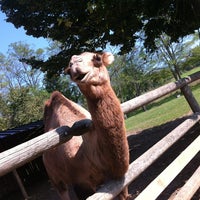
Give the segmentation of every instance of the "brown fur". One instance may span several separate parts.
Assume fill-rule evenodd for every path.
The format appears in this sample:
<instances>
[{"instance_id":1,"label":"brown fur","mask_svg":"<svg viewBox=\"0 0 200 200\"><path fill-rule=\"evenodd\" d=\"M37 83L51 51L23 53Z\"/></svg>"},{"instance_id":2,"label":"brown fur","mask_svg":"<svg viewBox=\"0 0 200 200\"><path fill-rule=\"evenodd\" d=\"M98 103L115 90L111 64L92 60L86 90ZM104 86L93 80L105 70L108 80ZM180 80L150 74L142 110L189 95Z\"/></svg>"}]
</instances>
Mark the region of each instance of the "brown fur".
<instances>
[{"instance_id":1,"label":"brown fur","mask_svg":"<svg viewBox=\"0 0 200 200\"><path fill-rule=\"evenodd\" d=\"M66 143L54 149L44 153L44 163L51 179L55 186L58 190L61 197L64 200L86 199L87 196L95 192L98 187L106 181L110 179L115 179L123 177L128 168L129 160L128 146L125 129L123 115L120 107L120 103L115 94L110 84L109 76L106 68L113 60L112 54L106 53L101 55L87 52L77 56L73 56L66 71L70 75L72 80L76 82L87 100L89 111L93 120L94 130L82 136L74 137ZM44 115L45 131L48 131L59 126L66 125L70 126L76 121L90 117L87 111L71 101L67 99L58 92L54 92L50 100L46 103ZM116 199L124 200L128 198L127 188L125 188Z\"/></svg>"}]
</instances>

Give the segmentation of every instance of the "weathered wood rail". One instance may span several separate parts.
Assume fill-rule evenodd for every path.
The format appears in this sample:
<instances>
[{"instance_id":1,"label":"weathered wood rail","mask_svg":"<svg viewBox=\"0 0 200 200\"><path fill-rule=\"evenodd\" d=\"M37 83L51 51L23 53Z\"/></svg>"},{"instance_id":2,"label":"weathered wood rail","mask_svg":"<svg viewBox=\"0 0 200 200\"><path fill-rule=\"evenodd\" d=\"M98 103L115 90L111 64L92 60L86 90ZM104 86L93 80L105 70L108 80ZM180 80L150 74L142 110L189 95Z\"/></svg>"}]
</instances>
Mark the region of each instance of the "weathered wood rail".
<instances>
[{"instance_id":1,"label":"weathered wood rail","mask_svg":"<svg viewBox=\"0 0 200 200\"><path fill-rule=\"evenodd\" d=\"M0 176L2 176L11 171L38 157L39 156L45 151L56 146L69 140L74 136L80 135L85 133L85 132L89 131L92 126L91 120L89 119L85 119L87 120L82 120L77 122L70 128L66 126L63 126L56 129L48 132L31 140L30 140L10 149L1 153L0 154Z\"/></svg>"},{"instance_id":2,"label":"weathered wood rail","mask_svg":"<svg viewBox=\"0 0 200 200\"><path fill-rule=\"evenodd\" d=\"M199 189L200 185L200 165L198 168L191 177L180 190L173 199L174 200L180 200L187 199L191 199L196 191Z\"/></svg>"},{"instance_id":3,"label":"weathered wood rail","mask_svg":"<svg viewBox=\"0 0 200 200\"><path fill-rule=\"evenodd\" d=\"M188 87L188 84L200 79L200 71L176 82L172 82L140 96L121 104L122 109L124 113L130 112L140 107L166 95L179 89L186 90L184 94L191 108L195 114L185 121L156 144L137 159L129 165L129 169L123 179L107 183L96 193L88 198L88 200L105 200L114 198L123 188L131 183L135 179L173 144L200 120L200 109L198 104ZM0 153L0 177L11 171L19 167L41 155L45 151L69 140L73 135L77 135L79 130L82 134L89 130L91 123L88 124L86 126L82 124L69 132L69 127L61 127L55 130L46 133L29 141L15 147L4 152ZM192 159L200 149L199 148L199 137L190 145L192 145L181 158L177 158L178 161L175 160L173 166L177 166L180 160L186 160L182 167ZM148 188L155 187L157 183L160 179L164 180L166 176L165 174L170 170L166 169L167 172L164 172L153 182L141 193L141 195L149 195ZM163 188L163 187L154 193L155 196L159 195ZM199 187L199 180L195 185L198 190ZM145 199L139 195L136 199ZM182 169L177 169L175 175ZM172 180L167 180L166 186L171 181ZM190 196L194 194L195 190L193 190L193 194L190 194ZM84 131L81 131L81 125ZM184 188L188 188L187 184ZM199 169L197 172L199 176ZM189 158L186 156L189 155Z\"/></svg>"}]
</instances>

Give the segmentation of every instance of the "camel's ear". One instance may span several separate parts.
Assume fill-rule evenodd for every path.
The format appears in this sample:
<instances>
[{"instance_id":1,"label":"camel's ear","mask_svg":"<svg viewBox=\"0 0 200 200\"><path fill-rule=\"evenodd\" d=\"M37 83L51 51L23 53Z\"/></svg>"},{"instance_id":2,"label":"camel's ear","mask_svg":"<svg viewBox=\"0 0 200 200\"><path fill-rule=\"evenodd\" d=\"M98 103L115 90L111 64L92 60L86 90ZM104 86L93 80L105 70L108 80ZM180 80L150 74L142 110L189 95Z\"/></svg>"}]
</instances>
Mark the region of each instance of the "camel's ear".
<instances>
[{"instance_id":1,"label":"camel's ear","mask_svg":"<svg viewBox=\"0 0 200 200\"><path fill-rule=\"evenodd\" d=\"M114 58L113 54L109 52L106 52L102 54L102 61L105 66L107 66L113 63L114 59Z\"/></svg>"}]
</instances>

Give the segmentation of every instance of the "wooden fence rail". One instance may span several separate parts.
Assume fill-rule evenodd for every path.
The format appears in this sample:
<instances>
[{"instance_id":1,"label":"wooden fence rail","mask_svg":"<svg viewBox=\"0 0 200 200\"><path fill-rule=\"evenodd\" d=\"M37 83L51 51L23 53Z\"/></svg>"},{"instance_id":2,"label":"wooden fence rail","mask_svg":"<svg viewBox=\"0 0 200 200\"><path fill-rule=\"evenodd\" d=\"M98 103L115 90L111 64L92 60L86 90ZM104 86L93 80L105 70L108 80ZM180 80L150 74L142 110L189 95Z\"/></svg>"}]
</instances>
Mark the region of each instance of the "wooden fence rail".
<instances>
[{"instance_id":1,"label":"wooden fence rail","mask_svg":"<svg viewBox=\"0 0 200 200\"><path fill-rule=\"evenodd\" d=\"M74 136L83 134L91 129L91 120L87 119L88 120L82 120L78 122L77 122L70 128L66 126L63 126L51 131L50 131L35 138L10 149L1 153L0 154L0 176L2 176L11 171L40 156L45 151L56 146L69 140Z\"/></svg>"},{"instance_id":2,"label":"wooden fence rail","mask_svg":"<svg viewBox=\"0 0 200 200\"><path fill-rule=\"evenodd\" d=\"M198 168L191 177L180 190L175 196L173 199L174 200L190 200L198 189L199 189L200 185L200 165Z\"/></svg>"},{"instance_id":3,"label":"wooden fence rail","mask_svg":"<svg viewBox=\"0 0 200 200\"><path fill-rule=\"evenodd\" d=\"M143 199L153 200L157 198L161 193L171 182L183 169L192 159L200 150L200 136L197 137L180 155L158 176L139 194L135 200L145 200ZM181 199L184 200L185 198Z\"/></svg>"}]
</instances>

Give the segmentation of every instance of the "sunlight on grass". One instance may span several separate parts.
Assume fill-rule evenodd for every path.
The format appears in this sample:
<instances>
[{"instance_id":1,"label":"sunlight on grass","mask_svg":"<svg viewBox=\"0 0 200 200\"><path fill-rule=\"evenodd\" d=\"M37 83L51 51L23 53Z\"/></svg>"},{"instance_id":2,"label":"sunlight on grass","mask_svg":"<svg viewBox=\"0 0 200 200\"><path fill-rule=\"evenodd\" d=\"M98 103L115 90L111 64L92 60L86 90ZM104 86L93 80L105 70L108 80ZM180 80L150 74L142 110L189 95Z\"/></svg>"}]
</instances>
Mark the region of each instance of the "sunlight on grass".
<instances>
[{"instance_id":1,"label":"sunlight on grass","mask_svg":"<svg viewBox=\"0 0 200 200\"><path fill-rule=\"evenodd\" d=\"M192 74L197 72L200 71L200 67L197 67L189 71L182 74L182 75L180 76L185 77Z\"/></svg>"},{"instance_id":2,"label":"sunlight on grass","mask_svg":"<svg viewBox=\"0 0 200 200\"><path fill-rule=\"evenodd\" d=\"M151 106L147 106L147 108L150 107L150 109L144 112L141 112L127 119L126 119L125 123L126 123L127 132L143 130L144 129L149 128L160 125L167 122L180 117L189 113L191 110L183 95L182 95L178 98L176 98L174 94L168 101L160 105L159 101L158 101L152 105L154 105L151 109ZM195 97L200 104L200 86L199 84L197 85L192 87L192 90Z\"/></svg>"}]
</instances>

